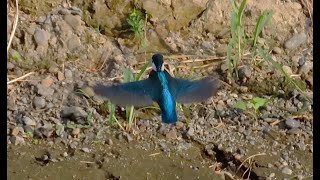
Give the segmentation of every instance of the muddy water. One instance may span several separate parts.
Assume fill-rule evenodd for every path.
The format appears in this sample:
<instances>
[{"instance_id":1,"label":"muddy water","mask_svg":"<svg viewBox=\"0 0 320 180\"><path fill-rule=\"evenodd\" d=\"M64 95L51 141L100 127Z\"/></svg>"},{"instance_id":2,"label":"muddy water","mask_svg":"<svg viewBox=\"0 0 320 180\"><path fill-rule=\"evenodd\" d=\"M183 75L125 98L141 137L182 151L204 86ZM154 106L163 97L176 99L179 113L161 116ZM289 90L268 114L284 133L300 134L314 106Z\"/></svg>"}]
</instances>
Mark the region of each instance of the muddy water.
<instances>
[{"instance_id":1,"label":"muddy water","mask_svg":"<svg viewBox=\"0 0 320 180\"><path fill-rule=\"evenodd\" d=\"M145 150L139 145L132 143L124 143L121 145L96 145L89 147L90 152L84 152L81 150L74 151L60 145L49 146L45 145L37 145L31 144L24 146L13 146L9 145L7 148L8 153L7 157L8 165L7 175L9 180L34 179L76 179L80 180L90 179L94 180L107 179L162 179L220 179L212 170L209 163L202 159L199 148L193 147L182 153L176 153L166 154L157 149L153 150ZM68 157L63 157L63 152L69 152ZM44 158L44 155L47 155L48 159Z\"/></svg>"}]
</instances>

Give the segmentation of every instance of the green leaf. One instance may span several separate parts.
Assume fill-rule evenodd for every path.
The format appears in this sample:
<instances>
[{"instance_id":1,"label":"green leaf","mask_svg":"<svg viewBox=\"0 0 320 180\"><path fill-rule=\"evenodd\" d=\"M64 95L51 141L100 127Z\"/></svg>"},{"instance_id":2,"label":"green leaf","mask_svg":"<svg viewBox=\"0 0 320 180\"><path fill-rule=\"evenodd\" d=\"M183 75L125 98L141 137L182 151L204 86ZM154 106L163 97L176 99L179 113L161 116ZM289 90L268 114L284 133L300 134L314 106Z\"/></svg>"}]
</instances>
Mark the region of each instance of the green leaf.
<instances>
[{"instance_id":1,"label":"green leaf","mask_svg":"<svg viewBox=\"0 0 320 180\"><path fill-rule=\"evenodd\" d=\"M256 110L257 110L261 107L265 105L267 103L267 99L258 97L256 97L252 99L253 108Z\"/></svg>"},{"instance_id":2,"label":"green leaf","mask_svg":"<svg viewBox=\"0 0 320 180\"><path fill-rule=\"evenodd\" d=\"M242 110L246 110L247 109L246 104L244 101L241 100L237 102L234 106L234 108L241 109Z\"/></svg>"}]
</instances>

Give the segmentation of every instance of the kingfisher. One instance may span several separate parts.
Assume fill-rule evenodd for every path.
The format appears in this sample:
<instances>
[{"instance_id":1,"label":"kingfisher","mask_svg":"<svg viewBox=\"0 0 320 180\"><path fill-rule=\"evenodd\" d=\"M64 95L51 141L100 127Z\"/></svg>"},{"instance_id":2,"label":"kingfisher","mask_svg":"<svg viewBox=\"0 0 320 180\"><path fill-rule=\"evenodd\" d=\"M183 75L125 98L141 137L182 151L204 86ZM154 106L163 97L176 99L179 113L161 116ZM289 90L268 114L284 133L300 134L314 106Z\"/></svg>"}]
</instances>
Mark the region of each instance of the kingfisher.
<instances>
[{"instance_id":1,"label":"kingfisher","mask_svg":"<svg viewBox=\"0 0 320 180\"><path fill-rule=\"evenodd\" d=\"M202 102L215 95L219 87L219 82L218 78L212 78L208 77L198 80L191 81L190 80L174 78L165 70L164 65L163 56L160 54L154 54L152 57L152 70L150 73L148 78L143 80L138 81L106 86L101 84L98 84L93 87L94 92L98 95L107 98L114 104L123 106L127 105L131 105L139 107L151 105L155 102L160 106L162 122L172 124L177 122L176 102L183 104L185 103Z\"/></svg>"}]
</instances>

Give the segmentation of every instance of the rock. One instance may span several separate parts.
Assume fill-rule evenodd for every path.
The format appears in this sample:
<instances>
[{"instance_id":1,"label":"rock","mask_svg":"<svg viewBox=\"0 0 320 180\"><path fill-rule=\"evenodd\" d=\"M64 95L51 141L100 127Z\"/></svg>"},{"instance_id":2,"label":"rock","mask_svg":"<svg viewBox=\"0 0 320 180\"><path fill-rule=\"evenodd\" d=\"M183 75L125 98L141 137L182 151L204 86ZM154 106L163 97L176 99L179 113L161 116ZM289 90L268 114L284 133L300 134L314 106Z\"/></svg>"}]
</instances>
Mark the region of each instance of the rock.
<instances>
[{"instance_id":1,"label":"rock","mask_svg":"<svg viewBox=\"0 0 320 180\"><path fill-rule=\"evenodd\" d=\"M54 92L54 89L50 88L51 87L47 88L40 84L38 84L37 87L37 92L38 94L43 96L45 97L52 96Z\"/></svg>"},{"instance_id":2,"label":"rock","mask_svg":"<svg viewBox=\"0 0 320 180\"><path fill-rule=\"evenodd\" d=\"M51 86L53 82L53 79L49 77L46 78L41 81L42 86L46 87L47 88Z\"/></svg>"},{"instance_id":3,"label":"rock","mask_svg":"<svg viewBox=\"0 0 320 180\"><path fill-rule=\"evenodd\" d=\"M7 62L7 70L12 70L16 67L15 66L13 63L9 62Z\"/></svg>"},{"instance_id":4,"label":"rock","mask_svg":"<svg viewBox=\"0 0 320 180\"><path fill-rule=\"evenodd\" d=\"M285 42L284 47L287 49L291 49L291 50L296 48L300 46L302 44L307 40L307 35L303 32L296 34L291 37L290 39Z\"/></svg>"},{"instance_id":5,"label":"rock","mask_svg":"<svg viewBox=\"0 0 320 180\"><path fill-rule=\"evenodd\" d=\"M33 104L35 108L40 109L44 108L46 106L46 102L44 98L36 96L33 101Z\"/></svg>"},{"instance_id":6,"label":"rock","mask_svg":"<svg viewBox=\"0 0 320 180\"><path fill-rule=\"evenodd\" d=\"M310 69L311 71L313 67L313 63L308 61L306 61L299 69L299 73L307 75L310 71Z\"/></svg>"},{"instance_id":7,"label":"rock","mask_svg":"<svg viewBox=\"0 0 320 180\"><path fill-rule=\"evenodd\" d=\"M81 129L80 128L76 128L72 130L72 135L77 136L80 134Z\"/></svg>"},{"instance_id":8,"label":"rock","mask_svg":"<svg viewBox=\"0 0 320 180\"><path fill-rule=\"evenodd\" d=\"M33 136L34 132L34 127L27 125L26 124L23 128L25 133L26 132L27 134L27 132L32 133Z\"/></svg>"},{"instance_id":9,"label":"rock","mask_svg":"<svg viewBox=\"0 0 320 180\"><path fill-rule=\"evenodd\" d=\"M17 145L24 145L25 143L25 141L23 137L17 136L14 136L10 137L10 140L12 144Z\"/></svg>"},{"instance_id":10,"label":"rock","mask_svg":"<svg viewBox=\"0 0 320 180\"><path fill-rule=\"evenodd\" d=\"M288 66L285 65L282 67L283 69L287 74L287 75L291 76L293 74L292 69Z\"/></svg>"},{"instance_id":11,"label":"rock","mask_svg":"<svg viewBox=\"0 0 320 180\"><path fill-rule=\"evenodd\" d=\"M193 127L189 127L188 132L187 130L187 135L190 136L194 136L194 128Z\"/></svg>"},{"instance_id":12,"label":"rock","mask_svg":"<svg viewBox=\"0 0 320 180\"><path fill-rule=\"evenodd\" d=\"M82 89L85 94L90 97L93 97L95 94L92 88L90 87L86 87Z\"/></svg>"},{"instance_id":13,"label":"rock","mask_svg":"<svg viewBox=\"0 0 320 180\"><path fill-rule=\"evenodd\" d=\"M69 26L70 26L75 30L79 30L79 29L81 25L81 17L76 15L76 16L68 14L64 16L64 19Z\"/></svg>"},{"instance_id":14,"label":"rock","mask_svg":"<svg viewBox=\"0 0 320 180\"><path fill-rule=\"evenodd\" d=\"M13 136L17 136L20 131L18 127L14 127L11 132L12 137Z\"/></svg>"},{"instance_id":15,"label":"rock","mask_svg":"<svg viewBox=\"0 0 320 180\"><path fill-rule=\"evenodd\" d=\"M72 71L68 69L65 69L65 74L64 72L65 78L70 79L72 78Z\"/></svg>"},{"instance_id":16,"label":"rock","mask_svg":"<svg viewBox=\"0 0 320 180\"><path fill-rule=\"evenodd\" d=\"M179 121L175 123L177 124L176 125L177 129L182 129L184 127L184 123L183 123Z\"/></svg>"},{"instance_id":17,"label":"rock","mask_svg":"<svg viewBox=\"0 0 320 180\"><path fill-rule=\"evenodd\" d=\"M112 144L113 146L113 142L112 139L107 139L105 143L111 146Z\"/></svg>"},{"instance_id":18,"label":"rock","mask_svg":"<svg viewBox=\"0 0 320 180\"><path fill-rule=\"evenodd\" d=\"M131 134L125 133L123 133L123 137L125 138L127 142L129 142L133 141L133 138L129 135Z\"/></svg>"},{"instance_id":19,"label":"rock","mask_svg":"<svg viewBox=\"0 0 320 180\"><path fill-rule=\"evenodd\" d=\"M46 46L48 45L48 41L50 37L50 35L47 31L40 29L36 29L34 34L34 38L38 46Z\"/></svg>"},{"instance_id":20,"label":"rock","mask_svg":"<svg viewBox=\"0 0 320 180\"><path fill-rule=\"evenodd\" d=\"M36 122L30 118L26 116L25 115L22 119L23 123L26 125L32 126L36 126Z\"/></svg>"},{"instance_id":21,"label":"rock","mask_svg":"<svg viewBox=\"0 0 320 180\"><path fill-rule=\"evenodd\" d=\"M287 166L283 168L281 172L284 174L289 175L293 174L292 173L292 170L288 167Z\"/></svg>"},{"instance_id":22,"label":"rock","mask_svg":"<svg viewBox=\"0 0 320 180\"><path fill-rule=\"evenodd\" d=\"M85 147L81 149L83 152L88 153L91 151L89 148Z\"/></svg>"},{"instance_id":23,"label":"rock","mask_svg":"<svg viewBox=\"0 0 320 180\"><path fill-rule=\"evenodd\" d=\"M59 70L59 68L55 66L50 66L48 71L51 73L57 73Z\"/></svg>"},{"instance_id":24,"label":"rock","mask_svg":"<svg viewBox=\"0 0 320 180\"><path fill-rule=\"evenodd\" d=\"M69 118L69 119L77 122L82 124L86 122L83 121L87 118L88 114L86 111L85 111L80 107L73 106L71 107L67 107L62 110L60 114L62 118Z\"/></svg>"},{"instance_id":25,"label":"rock","mask_svg":"<svg viewBox=\"0 0 320 180\"><path fill-rule=\"evenodd\" d=\"M287 119L285 122L285 124L289 129L298 128L301 126L299 121L292 119Z\"/></svg>"},{"instance_id":26,"label":"rock","mask_svg":"<svg viewBox=\"0 0 320 180\"><path fill-rule=\"evenodd\" d=\"M282 49L278 47L274 47L273 52L276 54L282 54Z\"/></svg>"},{"instance_id":27,"label":"rock","mask_svg":"<svg viewBox=\"0 0 320 180\"><path fill-rule=\"evenodd\" d=\"M223 28L222 31L221 29L217 35L217 38L222 39L226 38L230 36L230 29L228 28Z\"/></svg>"},{"instance_id":28,"label":"rock","mask_svg":"<svg viewBox=\"0 0 320 180\"><path fill-rule=\"evenodd\" d=\"M72 37L68 39L67 44L68 49L72 52L73 51L78 48L81 44L80 38L76 36L72 36Z\"/></svg>"},{"instance_id":29,"label":"rock","mask_svg":"<svg viewBox=\"0 0 320 180\"><path fill-rule=\"evenodd\" d=\"M58 79L59 81L63 81L65 78L64 74L62 72L58 71Z\"/></svg>"},{"instance_id":30,"label":"rock","mask_svg":"<svg viewBox=\"0 0 320 180\"><path fill-rule=\"evenodd\" d=\"M166 135L166 138L171 139L177 139L177 131L175 129L171 129Z\"/></svg>"},{"instance_id":31,"label":"rock","mask_svg":"<svg viewBox=\"0 0 320 180\"><path fill-rule=\"evenodd\" d=\"M243 65L245 66L243 66L239 68L239 73L238 71L239 77L240 79L249 78L251 77L252 72L249 66Z\"/></svg>"}]
</instances>

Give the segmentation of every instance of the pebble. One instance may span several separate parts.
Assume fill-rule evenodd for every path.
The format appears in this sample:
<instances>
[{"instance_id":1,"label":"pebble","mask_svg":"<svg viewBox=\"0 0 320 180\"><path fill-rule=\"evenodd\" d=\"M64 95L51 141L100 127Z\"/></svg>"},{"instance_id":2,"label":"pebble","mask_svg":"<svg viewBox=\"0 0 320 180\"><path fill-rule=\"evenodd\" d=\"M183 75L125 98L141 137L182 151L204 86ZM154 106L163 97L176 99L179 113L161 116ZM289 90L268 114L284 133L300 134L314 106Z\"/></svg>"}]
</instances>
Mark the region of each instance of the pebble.
<instances>
[{"instance_id":1,"label":"pebble","mask_svg":"<svg viewBox=\"0 0 320 180\"><path fill-rule=\"evenodd\" d=\"M273 52L276 54L282 54L282 49L278 47L274 47Z\"/></svg>"},{"instance_id":2,"label":"pebble","mask_svg":"<svg viewBox=\"0 0 320 180\"><path fill-rule=\"evenodd\" d=\"M11 132L12 137L13 136L17 136L20 131L18 127L14 127Z\"/></svg>"},{"instance_id":3,"label":"pebble","mask_svg":"<svg viewBox=\"0 0 320 180\"><path fill-rule=\"evenodd\" d=\"M72 78L72 71L68 69L66 69L64 74L65 78L70 79Z\"/></svg>"},{"instance_id":4,"label":"pebble","mask_svg":"<svg viewBox=\"0 0 320 180\"><path fill-rule=\"evenodd\" d=\"M23 121L25 125L34 126L36 126L36 122L30 118L26 116L25 115L22 119L22 121Z\"/></svg>"},{"instance_id":5,"label":"pebble","mask_svg":"<svg viewBox=\"0 0 320 180\"><path fill-rule=\"evenodd\" d=\"M38 84L37 87L37 92L38 94L46 97L51 96L53 95L54 91L54 89L50 88L51 87L47 88L40 84Z\"/></svg>"},{"instance_id":6,"label":"pebble","mask_svg":"<svg viewBox=\"0 0 320 180\"><path fill-rule=\"evenodd\" d=\"M177 137L177 131L174 129L171 130L166 134L166 138L171 139L176 139Z\"/></svg>"},{"instance_id":7,"label":"pebble","mask_svg":"<svg viewBox=\"0 0 320 180\"><path fill-rule=\"evenodd\" d=\"M308 61L306 61L299 69L299 73L301 74L305 74L306 75L311 71L313 67L313 63Z\"/></svg>"},{"instance_id":8,"label":"pebble","mask_svg":"<svg viewBox=\"0 0 320 180\"><path fill-rule=\"evenodd\" d=\"M294 119L290 119L292 118L288 119L285 121L285 124L289 129L298 128L301 126L299 121L298 121Z\"/></svg>"},{"instance_id":9,"label":"pebble","mask_svg":"<svg viewBox=\"0 0 320 180\"><path fill-rule=\"evenodd\" d=\"M58 71L58 75L57 73L58 79L59 81L63 81L65 78L64 74L62 72Z\"/></svg>"},{"instance_id":10,"label":"pebble","mask_svg":"<svg viewBox=\"0 0 320 180\"><path fill-rule=\"evenodd\" d=\"M192 127L190 127L187 132L187 135L190 136L194 136L194 128Z\"/></svg>"},{"instance_id":11,"label":"pebble","mask_svg":"<svg viewBox=\"0 0 320 180\"><path fill-rule=\"evenodd\" d=\"M287 166L283 168L282 171L283 174L291 175L292 174L292 170Z\"/></svg>"},{"instance_id":12,"label":"pebble","mask_svg":"<svg viewBox=\"0 0 320 180\"><path fill-rule=\"evenodd\" d=\"M285 65L282 67L283 69L287 74L288 76L289 74L289 76L293 74L292 69L288 66Z\"/></svg>"},{"instance_id":13,"label":"pebble","mask_svg":"<svg viewBox=\"0 0 320 180\"><path fill-rule=\"evenodd\" d=\"M77 36L72 36L67 42L67 46L70 51L73 51L77 49L81 44L80 38Z\"/></svg>"},{"instance_id":14,"label":"pebble","mask_svg":"<svg viewBox=\"0 0 320 180\"><path fill-rule=\"evenodd\" d=\"M46 87L46 88L50 87L53 83L53 79L49 77L44 79L41 81L42 86Z\"/></svg>"},{"instance_id":15,"label":"pebble","mask_svg":"<svg viewBox=\"0 0 320 180\"><path fill-rule=\"evenodd\" d=\"M88 115L89 114L80 107L74 106L71 107L68 107L64 108L61 112L61 117L64 118L70 118L71 120L75 120L75 121L79 118L86 118Z\"/></svg>"},{"instance_id":16,"label":"pebble","mask_svg":"<svg viewBox=\"0 0 320 180\"><path fill-rule=\"evenodd\" d=\"M72 135L75 135L76 136L80 134L80 128L74 128L72 131Z\"/></svg>"},{"instance_id":17,"label":"pebble","mask_svg":"<svg viewBox=\"0 0 320 180\"><path fill-rule=\"evenodd\" d=\"M106 144L111 145L109 146L113 145L113 143L112 139L107 139L106 142Z\"/></svg>"},{"instance_id":18,"label":"pebble","mask_svg":"<svg viewBox=\"0 0 320 180\"><path fill-rule=\"evenodd\" d=\"M7 70L12 70L16 67L15 66L13 63L9 62L7 62Z\"/></svg>"},{"instance_id":19,"label":"pebble","mask_svg":"<svg viewBox=\"0 0 320 180\"><path fill-rule=\"evenodd\" d=\"M240 79L247 78L251 77L252 72L250 68L250 67L245 65L245 66L240 67L239 70L239 77Z\"/></svg>"},{"instance_id":20,"label":"pebble","mask_svg":"<svg viewBox=\"0 0 320 180\"><path fill-rule=\"evenodd\" d=\"M11 136L10 139L11 143L15 145L24 145L25 143L25 141L23 137L17 136Z\"/></svg>"},{"instance_id":21,"label":"pebble","mask_svg":"<svg viewBox=\"0 0 320 180\"><path fill-rule=\"evenodd\" d=\"M68 14L64 16L64 19L67 23L69 25L75 30L79 30L78 29L81 25L81 18L80 16L76 16Z\"/></svg>"},{"instance_id":22,"label":"pebble","mask_svg":"<svg viewBox=\"0 0 320 180\"><path fill-rule=\"evenodd\" d=\"M123 136L127 142L129 142L133 141L133 139L130 134L126 133L123 133Z\"/></svg>"},{"instance_id":23,"label":"pebble","mask_svg":"<svg viewBox=\"0 0 320 180\"><path fill-rule=\"evenodd\" d=\"M285 42L284 47L287 49L294 49L298 47L302 44L307 40L307 35L303 32L295 34L290 38L290 39Z\"/></svg>"},{"instance_id":24,"label":"pebble","mask_svg":"<svg viewBox=\"0 0 320 180\"><path fill-rule=\"evenodd\" d=\"M50 38L50 34L46 31L41 29L36 29L34 35L35 42L36 42L38 46L47 46L49 38Z\"/></svg>"},{"instance_id":25,"label":"pebble","mask_svg":"<svg viewBox=\"0 0 320 180\"><path fill-rule=\"evenodd\" d=\"M66 153L65 151L62 155L63 157L67 157L68 155L67 151Z\"/></svg>"},{"instance_id":26,"label":"pebble","mask_svg":"<svg viewBox=\"0 0 320 180\"><path fill-rule=\"evenodd\" d=\"M45 99L41 97L36 96L33 101L33 103L35 107L35 108L40 109L44 108L46 105Z\"/></svg>"},{"instance_id":27,"label":"pebble","mask_svg":"<svg viewBox=\"0 0 320 180\"><path fill-rule=\"evenodd\" d=\"M85 147L81 149L83 152L88 153L90 152L90 149Z\"/></svg>"}]
</instances>

